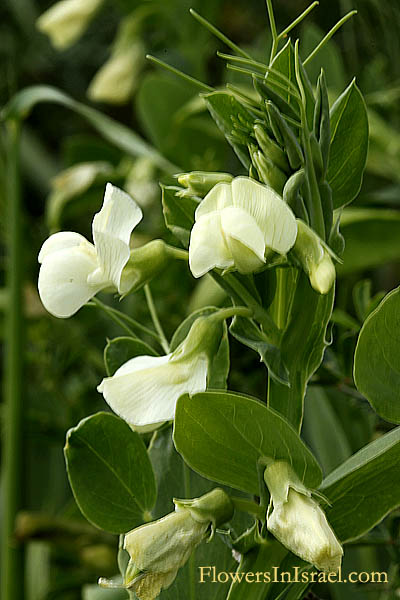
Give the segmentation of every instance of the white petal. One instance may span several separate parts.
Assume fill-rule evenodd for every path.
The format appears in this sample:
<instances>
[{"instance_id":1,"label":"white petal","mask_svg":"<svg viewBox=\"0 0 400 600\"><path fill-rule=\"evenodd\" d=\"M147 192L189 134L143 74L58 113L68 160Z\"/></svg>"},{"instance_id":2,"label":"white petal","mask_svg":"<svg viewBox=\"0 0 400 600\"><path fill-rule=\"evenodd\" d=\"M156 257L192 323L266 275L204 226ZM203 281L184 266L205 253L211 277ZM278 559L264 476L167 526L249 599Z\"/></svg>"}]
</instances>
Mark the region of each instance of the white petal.
<instances>
[{"instance_id":1,"label":"white petal","mask_svg":"<svg viewBox=\"0 0 400 600\"><path fill-rule=\"evenodd\" d=\"M108 183L106 187L104 201L101 211L94 216L93 223L93 237L100 268L100 272L90 281L93 283L104 280L114 284L119 289L122 270L129 260L130 252L129 242L132 230L139 223L143 216L140 208L129 195L113 185Z\"/></svg>"},{"instance_id":2,"label":"white petal","mask_svg":"<svg viewBox=\"0 0 400 600\"><path fill-rule=\"evenodd\" d=\"M90 243L81 235L77 233L71 232L59 232L50 236L43 244L39 253L38 258L39 263L42 263L46 257L55 252L61 250L78 246ZM93 249L94 252L94 246Z\"/></svg>"},{"instance_id":3,"label":"white petal","mask_svg":"<svg viewBox=\"0 0 400 600\"><path fill-rule=\"evenodd\" d=\"M198 206L195 213L195 219L198 220L199 218L212 212L221 210L226 207L232 205L232 195L231 184L223 183L219 183L212 188Z\"/></svg>"},{"instance_id":4,"label":"white petal","mask_svg":"<svg viewBox=\"0 0 400 600\"><path fill-rule=\"evenodd\" d=\"M46 255L40 268L38 284L39 294L43 304L50 313L59 318L66 318L73 314L101 289L105 285L94 286L87 283L89 276L97 266L97 261L93 246L85 240L85 244L73 247L68 247Z\"/></svg>"},{"instance_id":5,"label":"white petal","mask_svg":"<svg viewBox=\"0 0 400 600\"><path fill-rule=\"evenodd\" d=\"M49 36L53 44L56 48L63 49L74 43L83 33L88 25L89 21L104 0L62 0L52 5L48 10L41 15L37 21L37 25L38 29Z\"/></svg>"},{"instance_id":6,"label":"white petal","mask_svg":"<svg viewBox=\"0 0 400 600\"><path fill-rule=\"evenodd\" d=\"M221 210L221 226L228 246L233 258L235 266L241 273L251 273L263 266L264 262L265 246L264 237L256 221L250 214L239 208L233 207L229 207Z\"/></svg>"},{"instance_id":7,"label":"white petal","mask_svg":"<svg viewBox=\"0 0 400 600\"><path fill-rule=\"evenodd\" d=\"M184 360L169 361L171 355L161 357L140 356L132 359L115 372L114 376L103 380L98 388L113 411L129 423L137 426L141 426L170 420L174 418L176 402L181 395L185 393L191 394L206 390L207 364L206 356L197 355L191 360Z\"/></svg>"},{"instance_id":8,"label":"white petal","mask_svg":"<svg viewBox=\"0 0 400 600\"><path fill-rule=\"evenodd\" d=\"M297 225L295 217L291 210L279 195L271 188L246 177L237 177L232 182L232 191L233 205L241 208L253 216L264 235L264 239L266 246L281 254L286 254L290 248L294 245L297 233Z\"/></svg>"},{"instance_id":9,"label":"white petal","mask_svg":"<svg viewBox=\"0 0 400 600\"><path fill-rule=\"evenodd\" d=\"M280 542L302 559L315 565L318 569L329 572L336 572L340 566L343 551L320 506L312 499L290 488L287 502L275 506L267 521L267 527Z\"/></svg>"},{"instance_id":10,"label":"white petal","mask_svg":"<svg viewBox=\"0 0 400 600\"><path fill-rule=\"evenodd\" d=\"M194 277L198 278L215 267L225 269L234 265L232 256L224 238L221 226L221 217L219 212L213 212L200 217L193 227L191 233L189 248L189 266Z\"/></svg>"}]
</instances>

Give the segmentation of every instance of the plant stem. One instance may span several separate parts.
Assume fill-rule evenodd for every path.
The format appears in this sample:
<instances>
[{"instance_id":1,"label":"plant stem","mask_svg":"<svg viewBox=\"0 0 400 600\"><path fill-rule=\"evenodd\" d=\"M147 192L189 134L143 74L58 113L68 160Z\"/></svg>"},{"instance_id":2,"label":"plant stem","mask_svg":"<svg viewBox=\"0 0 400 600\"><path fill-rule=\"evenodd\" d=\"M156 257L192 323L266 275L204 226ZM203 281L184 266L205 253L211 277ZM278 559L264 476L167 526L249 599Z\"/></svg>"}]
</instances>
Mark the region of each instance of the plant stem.
<instances>
[{"instance_id":1,"label":"plant stem","mask_svg":"<svg viewBox=\"0 0 400 600\"><path fill-rule=\"evenodd\" d=\"M96 298L94 298L89 302L88 301L87 306L91 306L95 305L102 309L112 319L124 329L133 337L137 337L134 331L123 322L125 321L142 332L152 337L160 344L159 338L156 332L148 328L137 321L131 317L113 308L106 305Z\"/></svg>"},{"instance_id":2,"label":"plant stem","mask_svg":"<svg viewBox=\"0 0 400 600\"><path fill-rule=\"evenodd\" d=\"M199 22L213 34L223 42L235 52L240 55L249 59L253 58L233 42L213 25L203 17L197 13L194 9L190 9L190 14Z\"/></svg>"},{"instance_id":3,"label":"plant stem","mask_svg":"<svg viewBox=\"0 0 400 600\"><path fill-rule=\"evenodd\" d=\"M8 245L7 281L9 293L6 324L5 387L5 408L3 450L3 502L1 592L1 599L6 600L22 600L24 596L24 575L23 550L14 542L15 519L22 503L22 470L23 448L22 422L23 418L22 399L23 364L23 348L22 273L22 239L20 210L21 199L19 171L19 152L20 122L10 121L8 125L8 165L6 177L9 234Z\"/></svg>"},{"instance_id":4,"label":"plant stem","mask_svg":"<svg viewBox=\"0 0 400 600\"><path fill-rule=\"evenodd\" d=\"M253 311L249 308L237 306L232 306L234 307L230 307L218 310L216 314L221 319L227 319L231 317L237 316L241 316L247 318L253 318Z\"/></svg>"},{"instance_id":5,"label":"plant stem","mask_svg":"<svg viewBox=\"0 0 400 600\"><path fill-rule=\"evenodd\" d=\"M170 347L158 317L153 298L151 292L149 284L144 285L144 290L149 311L155 328L159 336L161 345L167 355L170 351Z\"/></svg>"},{"instance_id":6,"label":"plant stem","mask_svg":"<svg viewBox=\"0 0 400 600\"><path fill-rule=\"evenodd\" d=\"M243 498L231 497L231 500L234 505L235 509L239 511L248 513L256 517L260 520L265 520L265 509L258 504L252 501Z\"/></svg>"},{"instance_id":7,"label":"plant stem","mask_svg":"<svg viewBox=\"0 0 400 600\"><path fill-rule=\"evenodd\" d=\"M266 0L267 7L270 26L272 37L272 44L270 58L270 64L271 64L276 54L277 49L279 40L278 38L275 20L272 4L272 0Z\"/></svg>"},{"instance_id":8,"label":"plant stem","mask_svg":"<svg viewBox=\"0 0 400 600\"><path fill-rule=\"evenodd\" d=\"M303 62L304 66L316 56L316 55L329 40L338 30L344 23L357 13L357 10L353 10L346 15L341 19L339 21L325 36L317 46Z\"/></svg>"},{"instance_id":9,"label":"plant stem","mask_svg":"<svg viewBox=\"0 0 400 600\"><path fill-rule=\"evenodd\" d=\"M216 91L212 87L198 80L174 67L155 57L151 55L146 55L146 59L160 66L192 84L204 90L204 91L211 92Z\"/></svg>"},{"instance_id":10,"label":"plant stem","mask_svg":"<svg viewBox=\"0 0 400 600\"><path fill-rule=\"evenodd\" d=\"M287 27L278 35L278 40L279 40L287 36L287 34L303 20L315 7L319 5L319 1L315 1L306 9Z\"/></svg>"}]
</instances>

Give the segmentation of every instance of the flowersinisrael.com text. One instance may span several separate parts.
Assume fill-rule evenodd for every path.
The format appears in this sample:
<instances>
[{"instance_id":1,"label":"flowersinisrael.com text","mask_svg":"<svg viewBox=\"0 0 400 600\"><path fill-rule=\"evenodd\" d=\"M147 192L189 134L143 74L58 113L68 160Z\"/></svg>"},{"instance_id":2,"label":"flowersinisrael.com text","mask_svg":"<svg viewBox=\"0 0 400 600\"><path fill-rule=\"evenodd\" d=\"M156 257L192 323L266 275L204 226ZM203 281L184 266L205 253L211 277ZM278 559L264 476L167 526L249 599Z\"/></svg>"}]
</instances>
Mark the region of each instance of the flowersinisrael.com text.
<instances>
[{"instance_id":1,"label":"flowersinisrael.com text","mask_svg":"<svg viewBox=\"0 0 400 600\"><path fill-rule=\"evenodd\" d=\"M351 572L347 574L343 574L341 568L336 572L327 573L315 571L304 571L299 567L295 567L289 571L281 571L279 567L274 567L269 571L245 572L237 571L233 572L223 571L217 571L216 566L199 566L199 583L225 583L240 582L244 581L248 583L260 584L273 583L363 583L388 584L388 576L387 572Z\"/></svg>"}]
</instances>

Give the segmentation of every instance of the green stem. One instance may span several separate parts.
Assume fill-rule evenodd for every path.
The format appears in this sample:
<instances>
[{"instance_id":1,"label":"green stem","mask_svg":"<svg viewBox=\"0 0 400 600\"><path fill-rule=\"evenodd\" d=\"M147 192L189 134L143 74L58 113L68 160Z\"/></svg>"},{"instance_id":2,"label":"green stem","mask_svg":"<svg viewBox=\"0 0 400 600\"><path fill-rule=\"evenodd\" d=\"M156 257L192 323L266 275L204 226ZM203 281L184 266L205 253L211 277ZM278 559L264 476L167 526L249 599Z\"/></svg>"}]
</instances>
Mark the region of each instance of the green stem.
<instances>
[{"instance_id":1,"label":"green stem","mask_svg":"<svg viewBox=\"0 0 400 600\"><path fill-rule=\"evenodd\" d=\"M317 46L303 62L304 66L313 59L316 55L323 47L329 40L338 30L341 26L353 16L357 14L357 10L353 10L343 17L325 36Z\"/></svg>"},{"instance_id":2,"label":"green stem","mask_svg":"<svg viewBox=\"0 0 400 600\"><path fill-rule=\"evenodd\" d=\"M233 274L227 274L223 278L228 284L238 298L252 310L254 319L258 321L262 326L265 334L270 338L271 342L277 344L280 338L280 331L271 317L267 312L248 291Z\"/></svg>"},{"instance_id":3,"label":"green stem","mask_svg":"<svg viewBox=\"0 0 400 600\"><path fill-rule=\"evenodd\" d=\"M245 512L257 518L261 521L265 519L265 514L266 510L258 504L252 501L243 498L231 497L231 500L234 505L235 509L242 512Z\"/></svg>"},{"instance_id":4,"label":"green stem","mask_svg":"<svg viewBox=\"0 0 400 600\"><path fill-rule=\"evenodd\" d=\"M319 5L319 1L315 1L306 9L287 27L278 35L278 40L279 40L287 36L287 34L303 20L315 7Z\"/></svg>"},{"instance_id":5,"label":"green stem","mask_svg":"<svg viewBox=\"0 0 400 600\"><path fill-rule=\"evenodd\" d=\"M151 55L146 55L146 59L154 63L159 66L160 66L192 84L204 90L204 91L211 92L215 91L213 88L202 82L172 66L157 58Z\"/></svg>"},{"instance_id":6,"label":"green stem","mask_svg":"<svg viewBox=\"0 0 400 600\"><path fill-rule=\"evenodd\" d=\"M306 108L306 98L300 70L299 45L299 40L296 40L295 47L295 71L297 83L299 88L302 101L301 106L301 114L303 142L306 158L305 164L310 191L310 201L308 206L310 221L312 227L321 238L323 240L325 240L325 225L318 185L313 164L311 147L310 142L310 134L307 121Z\"/></svg>"},{"instance_id":7,"label":"green stem","mask_svg":"<svg viewBox=\"0 0 400 600\"><path fill-rule=\"evenodd\" d=\"M219 30L207 20L196 12L194 9L190 9L190 13L194 18L214 35L218 38L235 52L240 55L249 59L253 58L233 42Z\"/></svg>"},{"instance_id":8,"label":"green stem","mask_svg":"<svg viewBox=\"0 0 400 600\"><path fill-rule=\"evenodd\" d=\"M270 64L272 63L274 58L276 54L277 49L279 40L278 38L275 20L272 4L272 0L266 0L267 7L270 26L272 37L272 44L270 58Z\"/></svg>"},{"instance_id":9,"label":"green stem","mask_svg":"<svg viewBox=\"0 0 400 600\"><path fill-rule=\"evenodd\" d=\"M248 318L253 318L253 311L249 308L237 306L230 307L226 308L217 311L216 315L222 320L228 319L228 318L236 316L240 316Z\"/></svg>"},{"instance_id":10,"label":"green stem","mask_svg":"<svg viewBox=\"0 0 400 600\"><path fill-rule=\"evenodd\" d=\"M19 169L19 154L20 122L10 121L8 125L8 165L6 177L6 192L8 211L8 249L7 282L9 293L9 301L7 309L6 328L5 381L5 415L3 433L3 496L1 594L2 600L22 600L24 596L24 558L22 548L17 546L14 537L16 515L21 508L22 500L22 470L23 446L22 423L23 419L22 396L23 368L23 340L22 282L23 278L22 263L21 201Z\"/></svg>"},{"instance_id":11,"label":"green stem","mask_svg":"<svg viewBox=\"0 0 400 600\"><path fill-rule=\"evenodd\" d=\"M150 288L149 284L144 285L144 290L149 311L155 328L159 336L161 345L167 355L170 351L170 347L158 317L154 302Z\"/></svg>"},{"instance_id":12,"label":"green stem","mask_svg":"<svg viewBox=\"0 0 400 600\"><path fill-rule=\"evenodd\" d=\"M138 337L136 335L124 322L125 321L143 333L153 337L159 344L160 342L159 338L156 332L148 328L137 321L128 315L124 313L106 305L96 298L94 298L89 302L88 301L87 306L97 306L100 308L131 335L134 337Z\"/></svg>"},{"instance_id":13,"label":"green stem","mask_svg":"<svg viewBox=\"0 0 400 600\"><path fill-rule=\"evenodd\" d=\"M187 250L174 247L175 246L166 245L167 250L170 257L174 259L181 260L185 260L183 261L188 262L188 260L189 254Z\"/></svg>"}]
</instances>

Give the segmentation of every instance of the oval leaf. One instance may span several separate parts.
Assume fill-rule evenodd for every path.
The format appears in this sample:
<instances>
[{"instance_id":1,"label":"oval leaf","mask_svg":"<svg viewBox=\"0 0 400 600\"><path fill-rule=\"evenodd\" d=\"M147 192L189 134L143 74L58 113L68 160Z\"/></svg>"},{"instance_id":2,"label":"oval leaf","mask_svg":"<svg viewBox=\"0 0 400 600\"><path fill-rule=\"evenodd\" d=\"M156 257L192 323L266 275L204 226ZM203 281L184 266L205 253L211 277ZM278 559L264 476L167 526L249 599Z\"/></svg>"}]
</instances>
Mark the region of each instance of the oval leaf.
<instances>
[{"instance_id":1,"label":"oval leaf","mask_svg":"<svg viewBox=\"0 0 400 600\"><path fill-rule=\"evenodd\" d=\"M141 523L146 519L156 500L156 484L151 464L143 440L123 420L109 413L101 412L80 421L78 426L69 430L64 451L69 479L75 499L84 516L96 526L112 533L125 533Z\"/></svg>"},{"instance_id":2,"label":"oval leaf","mask_svg":"<svg viewBox=\"0 0 400 600\"><path fill-rule=\"evenodd\" d=\"M368 120L365 102L354 80L336 101L331 109L330 118L331 139L330 156L327 176L327 180L332 189L334 209L345 206L354 200L360 190L368 151Z\"/></svg>"},{"instance_id":3,"label":"oval leaf","mask_svg":"<svg viewBox=\"0 0 400 600\"><path fill-rule=\"evenodd\" d=\"M361 330L357 344L354 363L354 377L357 388L369 401L378 414L389 421L400 423L400 398L399 394L400 384L400 287L387 294L379 306L366 320Z\"/></svg>"},{"instance_id":4,"label":"oval leaf","mask_svg":"<svg viewBox=\"0 0 400 600\"><path fill-rule=\"evenodd\" d=\"M259 458L266 457L287 460L301 479L309 489L318 486L322 478L321 470L315 458L289 423L276 412L268 408L255 399L230 392L206 392L191 396L182 396L178 401L176 410L174 430L174 441L177 449L191 468L206 477L215 481L252 494L259 494L259 485L257 463Z\"/></svg>"},{"instance_id":5,"label":"oval leaf","mask_svg":"<svg viewBox=\"0 0 400 600\"><path fill-rule=\"evenodd\" d=\"M327 518L342 543L357 538L369 531L377 524L393 509L400 505L400 479L398 475L398 471L400 460L400 426L366 446L347 460L324 480L320 488L332 505L326 509Z\"/></svg>"}]
</instances>

